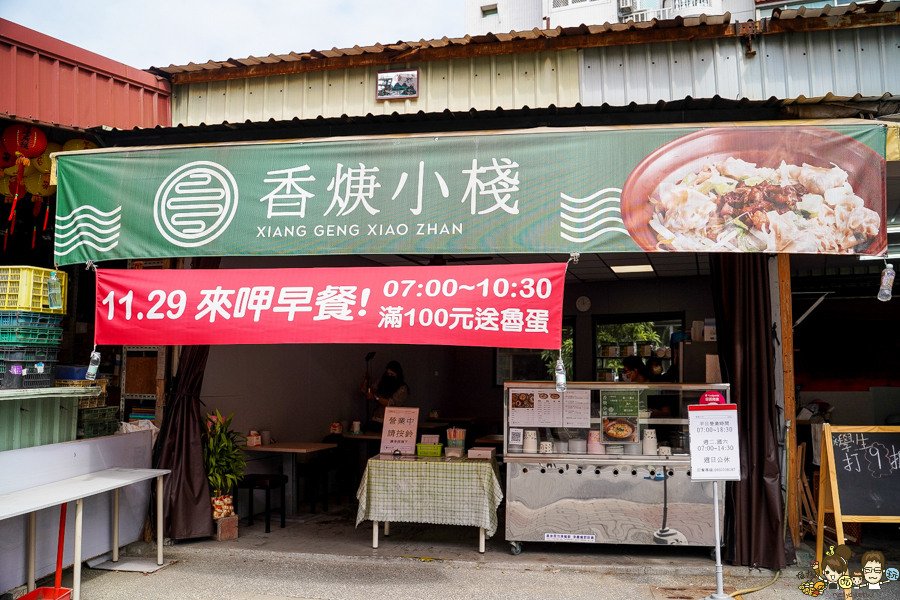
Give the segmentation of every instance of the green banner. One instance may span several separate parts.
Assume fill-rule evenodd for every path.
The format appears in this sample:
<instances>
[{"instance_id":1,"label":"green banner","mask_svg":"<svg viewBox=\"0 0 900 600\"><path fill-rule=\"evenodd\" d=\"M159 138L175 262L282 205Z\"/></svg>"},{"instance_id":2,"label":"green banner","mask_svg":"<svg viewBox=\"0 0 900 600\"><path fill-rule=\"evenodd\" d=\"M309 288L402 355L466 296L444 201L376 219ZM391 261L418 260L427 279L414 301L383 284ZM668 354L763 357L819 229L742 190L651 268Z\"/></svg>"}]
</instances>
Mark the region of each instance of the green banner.
<instances>
[{"instance_id":1,"label":"green banner","mask_svg":"<svg viewBox=\"0 0 900 600\"><path fill-rule=\"evenodd\" d=\"M60 265L112 259L234 255L546 253L634 251L880 253L885 250L885 125L865 123L857 125L607 129L530 133L443 135L352 140L341 139L95 151L57 155L58 204L55 223L55 254Z\"/></svg>"}]
</instances>

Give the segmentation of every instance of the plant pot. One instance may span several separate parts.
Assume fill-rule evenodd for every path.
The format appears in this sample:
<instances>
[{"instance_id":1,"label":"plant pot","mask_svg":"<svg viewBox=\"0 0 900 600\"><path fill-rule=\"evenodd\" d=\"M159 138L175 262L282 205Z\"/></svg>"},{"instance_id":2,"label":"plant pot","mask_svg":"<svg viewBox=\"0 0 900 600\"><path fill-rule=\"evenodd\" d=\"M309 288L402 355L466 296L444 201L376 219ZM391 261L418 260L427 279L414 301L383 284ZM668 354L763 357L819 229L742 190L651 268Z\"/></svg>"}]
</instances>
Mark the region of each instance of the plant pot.
<instances>
[{"instance_id":1,"label":"plant pot","mask_svg":"<svg viewBox=\"0 0 900 600\"><path fill-rule=\"evenodd\" d=\"M213 513L213 519L220 519L224 517L228 517L234 515L233 500L232 495L227 494L225 495L217 496L211 498Z\"/></svg>"},{"instance_id":2,"label":"plant pot","mask_svg":"<svg viewBox=\"0 0 900 600\"><path fill-rule=\"evenodd\" d=\"M238 515L232 515L230 516L214 519L215 527L214 537L216 541L228 541L238 539Z\"/></svg>"}]
</instances>

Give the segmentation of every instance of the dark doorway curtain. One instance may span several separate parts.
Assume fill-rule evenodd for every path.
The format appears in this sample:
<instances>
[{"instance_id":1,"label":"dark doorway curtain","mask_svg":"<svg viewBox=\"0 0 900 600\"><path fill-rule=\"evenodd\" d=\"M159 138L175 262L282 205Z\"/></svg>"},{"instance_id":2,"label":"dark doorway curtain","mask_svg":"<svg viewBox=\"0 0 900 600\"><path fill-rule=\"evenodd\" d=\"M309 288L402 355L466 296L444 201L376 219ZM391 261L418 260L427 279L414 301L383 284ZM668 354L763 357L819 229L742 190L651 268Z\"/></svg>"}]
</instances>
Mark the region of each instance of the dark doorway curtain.
<instances>
[{"instance_id":1,"label":"dark doorway curtain","mask_svg":"<svg viewBox=\"0 0 900 600\"><path fill-rule=\"evenodd\" d=\"M763 254L723 254L710 254L713 293L716 312L719 356L724 380L731 384L731 399L738 407L741 447L741 481L726 485L726 506L731 508L726 524L727 559L738 565L782 570L786 564L784 533L784 504L782 492L777 430L779 418L775 400L775 369L768 268L768 257Z\"/></svg>"},{"instance_id":2,"label":"dark doorway curtain","mask_svg":"<svg viewBox=\"0 0 900 600\"><path fill-rule=\"evenodd\" d=\"M162 426L154 455L154 468L167 469L172 471L164 480L164 536L170 539L186 539L210 536L214 533L207 472L203 461L202 436L205 419L201 413L200 394L209 351L209 345L199 346L183 346L180 356L177 373L167 398ZM193 259L193 268L215 269L219 266L220 258Z\"/></svg>"}]
</instances>

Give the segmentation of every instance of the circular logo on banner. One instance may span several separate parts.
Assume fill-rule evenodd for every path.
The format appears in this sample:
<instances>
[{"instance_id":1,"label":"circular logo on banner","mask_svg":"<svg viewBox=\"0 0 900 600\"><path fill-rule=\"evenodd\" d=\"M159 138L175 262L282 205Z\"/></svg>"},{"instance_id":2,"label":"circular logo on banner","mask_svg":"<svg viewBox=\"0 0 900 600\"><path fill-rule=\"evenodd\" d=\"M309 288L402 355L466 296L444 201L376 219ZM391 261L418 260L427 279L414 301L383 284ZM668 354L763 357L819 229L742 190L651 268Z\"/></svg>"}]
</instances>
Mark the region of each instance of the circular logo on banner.
<instances>
[{"instance_id":1,"label":"circular logo on banner","mask_svg":"<svg viewBox=\"0 0 900 600\"><path fill-rule=\"evenodd\" d=\"M172 172L159 187L154 202L154 218L158 231L171 243L186 248L202 246L214 240L228 228L235 214L238 203L238 190L236 181L229 171L217 163L206 161L196 161L185 165Z\"/></svg>"}]
</instances>

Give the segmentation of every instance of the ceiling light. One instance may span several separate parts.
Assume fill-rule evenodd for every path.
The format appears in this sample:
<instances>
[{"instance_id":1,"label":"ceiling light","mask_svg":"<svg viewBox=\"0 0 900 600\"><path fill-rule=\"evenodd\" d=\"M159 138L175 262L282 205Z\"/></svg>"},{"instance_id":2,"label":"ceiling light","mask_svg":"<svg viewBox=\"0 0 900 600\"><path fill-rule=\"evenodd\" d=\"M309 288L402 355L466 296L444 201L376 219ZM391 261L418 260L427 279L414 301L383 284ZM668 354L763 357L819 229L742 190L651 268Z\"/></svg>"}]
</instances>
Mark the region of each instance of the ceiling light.
<instances>
[{"instance_id":1,"label":"ceiling light","mask_svg":"<svg viewBox=\"0 0 900 600\"><path fill-rule=\"evenodd\" d=\"M886 232L889 234L896 233L900 233L900 225L888 225L886 228Z\"/></svg>"},{"instance_id":2,"label":"ceiling light","mask_svg":"<svg viewBox=\"0 0 900 600\"><path fill-rule=\"evenodd\" d=\"M610 267L613 272L618 274L625 273L630 273L653 272L654 270L652 266L648 264L644 265L632 265L612 266Z\"/></svg>"},{"instance_id":3,"label":"ceiling light","mask_svg":"<svg viewBox=\"0 0 900 600\"><path fill-rule=\"evenodd\" d=\"M859 260L878 260L895 259L900 258L900 253L891 253L882 256L860 255L858 257Z\"/></svg>"}]
</instances>

